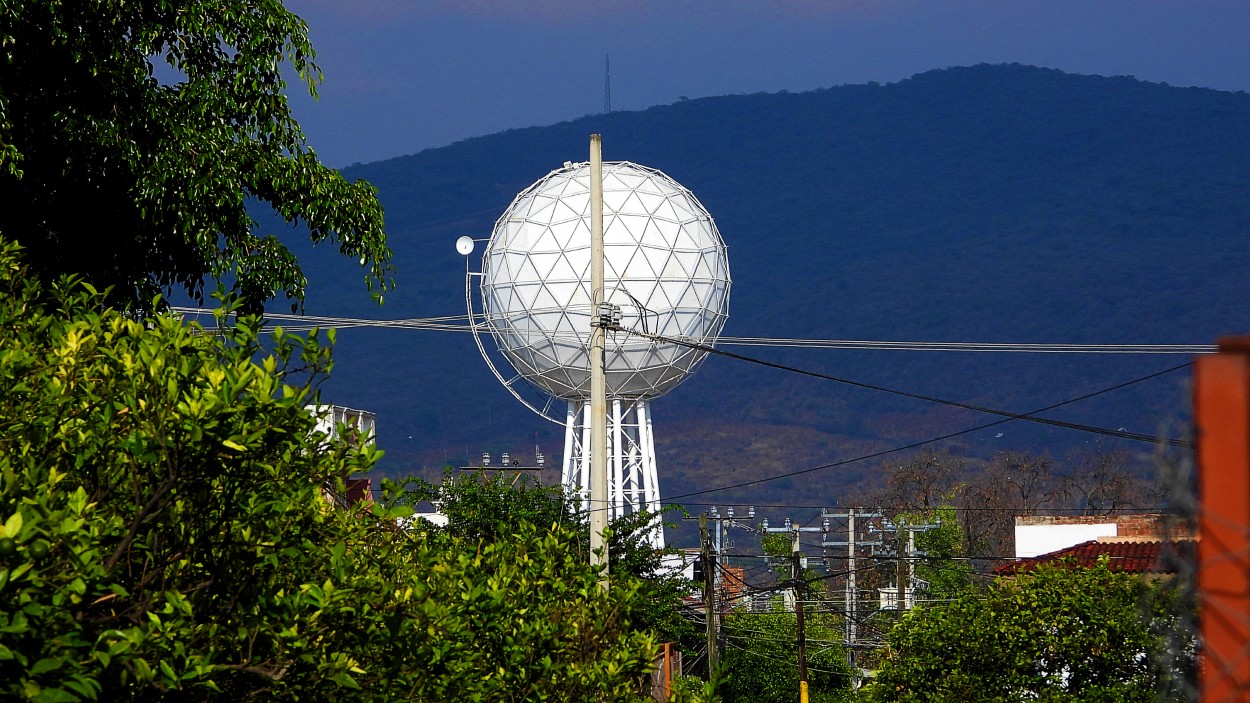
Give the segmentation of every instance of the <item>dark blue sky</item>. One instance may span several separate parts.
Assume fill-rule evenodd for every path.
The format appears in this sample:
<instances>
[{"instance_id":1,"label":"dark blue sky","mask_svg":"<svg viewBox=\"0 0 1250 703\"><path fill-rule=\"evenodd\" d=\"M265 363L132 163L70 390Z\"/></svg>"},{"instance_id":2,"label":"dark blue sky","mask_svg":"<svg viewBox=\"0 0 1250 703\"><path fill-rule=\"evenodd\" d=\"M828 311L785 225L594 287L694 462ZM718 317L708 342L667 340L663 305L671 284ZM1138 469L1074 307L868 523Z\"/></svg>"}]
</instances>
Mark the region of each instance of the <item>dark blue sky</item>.
<instances>
[{"instance_id":1,"label":"dark blue sky","mask_svg":"<svg viewBox=\"0 0 1250 703\"><path fill-rule=\"evenodd\" d=\"M612 103L615 110L635 110L678 100L724 94L807 90L847 83L892 82L929 69L980 63L1020 62L1080 73L1135 76L1142 80L1234 90L1250 90L1250 4L1242 1L1076 0L775 0L767 3L736 0L350 0L295 0L289 6L307 20L325 77L319 102L296 99L296 111L315 150L332 166L398 156L505 129L558 122L603 110L604 54L610 54Z\"/></svg>"}]
</instances>

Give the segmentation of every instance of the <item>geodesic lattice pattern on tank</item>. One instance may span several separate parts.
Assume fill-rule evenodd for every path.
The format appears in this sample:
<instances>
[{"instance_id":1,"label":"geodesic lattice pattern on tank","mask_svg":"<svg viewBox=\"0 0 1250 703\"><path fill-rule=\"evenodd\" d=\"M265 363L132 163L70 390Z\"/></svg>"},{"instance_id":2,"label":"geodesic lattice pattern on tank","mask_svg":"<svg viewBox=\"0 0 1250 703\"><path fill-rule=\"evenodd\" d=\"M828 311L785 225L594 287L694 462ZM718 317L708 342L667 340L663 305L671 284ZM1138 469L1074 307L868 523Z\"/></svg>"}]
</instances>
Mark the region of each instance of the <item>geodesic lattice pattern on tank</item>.
<instances>
[{"instance_id":1,"label":"geodesic lattice pattern on tank","mask_svg":"<svg viewBox=\"0 0 1250 703\"><path fill-rule=\"evenodd\" d=\"M590 286L590 164L579 162L554 171L518 195L497 222L483 257L481 292L486 320L503 355L530 383L562 399L584 398L589 396ZM730 278L725 245L709 214L691 193L662 172L627 162L603 163L605 299L621 308L623 327L711 344L723 327L727 315ZM657 343L635 334L608 331L605 366L610 397L656 397L675 386L704 359L705 352L670 343Z\"/></svg>"}]
</instances>

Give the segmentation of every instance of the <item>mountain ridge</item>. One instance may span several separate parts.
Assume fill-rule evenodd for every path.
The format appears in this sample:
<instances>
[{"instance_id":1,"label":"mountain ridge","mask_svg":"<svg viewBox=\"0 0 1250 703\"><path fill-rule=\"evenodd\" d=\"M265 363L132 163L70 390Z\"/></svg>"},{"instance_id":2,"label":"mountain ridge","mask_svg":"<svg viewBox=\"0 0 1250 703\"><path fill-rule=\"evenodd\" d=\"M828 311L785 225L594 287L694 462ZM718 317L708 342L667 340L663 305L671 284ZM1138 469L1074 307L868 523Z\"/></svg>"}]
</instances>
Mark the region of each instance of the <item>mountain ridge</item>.
<instances>
[{"instance_id":1,"label":"mountain ridge","mask_svg":"<svg viewBox=\"0 0 1250 703\"><path fill-rule=\"evenodd\" d=\"M1006 342L1204 343L1250 326L1241 304L1250 288L1235 272L1250 259L1250 132L1248 95L1073 74L1012 64L941 69L890 84L841 86L810 92L714 97L503 132L344 170L379 187L399 271L399 286L379 311L352 289L358 279L349 266L298 250L310 280L307 310L319 314L398 318L461 314L464 309L464 263L451 246L458 235L485 237L514 194L566 160L584 160L587 134L603 133L605 157L658 167L691 189L711 212L728 244L734 287L725 335ZM715 483L719 474L753 475L751 466L717 472L733 456L751 456L763 475L785 465L907 444L986 421L966 411L935 408L712 358L682 386L654 403L662 489L667 496ZM536 435L548 457L560 454L561 431L522 409L492 379L466 334L361 330L340 331L336 372L325 388L325 399L377 411L386 472L399 473L468 461L486 450L527 454ZM881 385L1023 412L1157 371L1181 360L1167 358L794 350L748 349L750 355ZM1183 379L1166 379L1062 410L1060 419L1145 432L1186 417ZM1062 453L1088 439L1066 431L1025 428L1017 423L964 439L964 450L982 454L1004 448ZM756 434L794 437L762 454L747 452ZM830 475L821 492L838 496L864 477Z\"/></svg>"}]
</instances>

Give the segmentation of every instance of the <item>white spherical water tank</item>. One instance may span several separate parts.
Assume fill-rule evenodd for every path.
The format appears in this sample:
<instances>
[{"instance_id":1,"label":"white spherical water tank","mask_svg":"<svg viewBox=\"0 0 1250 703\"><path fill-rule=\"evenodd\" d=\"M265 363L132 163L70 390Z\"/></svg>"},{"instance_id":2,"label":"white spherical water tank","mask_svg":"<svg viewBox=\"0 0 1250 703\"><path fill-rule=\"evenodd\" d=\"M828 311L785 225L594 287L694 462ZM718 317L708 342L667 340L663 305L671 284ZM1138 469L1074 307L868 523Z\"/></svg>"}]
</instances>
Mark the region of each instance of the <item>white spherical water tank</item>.
<instances>
[{"instance_id":1,"label":"white spherical water tank","mask_svg":"<svg viewBox=\"0 0 1250 703\"><path fill-rule=\"evenodd\" d=\"M589 163L565 164L519 194L496 223L482 260L481 293L486 322L505 358L528 382L561 399L578 400L589 398L590 286L590 212ZM628 162L603 163L605 300L620 307L622 328L713 344L727 317L730 280L726 248L713 220L693 194L662 172ZM627 331L608 332L605 367L609 397L643 399L657 397L677 385L706 356L703 351L671 343L655 342Z\"/></svg>"}]
</instances>

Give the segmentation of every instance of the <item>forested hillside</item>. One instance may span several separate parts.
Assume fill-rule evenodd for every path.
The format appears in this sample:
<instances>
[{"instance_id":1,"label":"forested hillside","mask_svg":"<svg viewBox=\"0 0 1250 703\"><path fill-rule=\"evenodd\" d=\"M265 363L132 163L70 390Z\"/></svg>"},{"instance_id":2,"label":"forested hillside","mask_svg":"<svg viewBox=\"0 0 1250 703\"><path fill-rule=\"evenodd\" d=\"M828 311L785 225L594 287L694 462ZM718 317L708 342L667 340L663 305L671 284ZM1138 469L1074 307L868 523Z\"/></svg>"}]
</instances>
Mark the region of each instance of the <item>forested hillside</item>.
<instances>
[{"instance_id":1,"label":"forested hillside","mask_svg":"<svg viewBox=\"0 0 1250 703\"><path fill-rule=\"evenodd\" d=\"M1250 96L1010 65L931 71L891 85L849 85L801 94L761 94L709 98L486 136L400 158L352 167L345 174L379 187L400 284L380 310L345 290L360 280L351 265L320 254L300 256L310 279L309 313L399 318L463 315L465 263L452 246L460 234L484 238L513 195L566 160L585 160L589 133L603 133L605 156L660 168L693 190L712 213L728 245L734 282L726 334L735 336L986 342L1201 343L1250 328L1250 280L1242 272L1250 258ZM961 430L993 418L713 357L684 385L653 405L663 493L668 496L840 460ZM517 405L495 382L466 334L349 328L340 334L335 372L323 395L330 401L375 410L387 469L398 473L466 462L485 450L529 457L536 438L549 458L561 454L562 432ZM736 348L753 356L884 386L1023 413L1184 363L1188 357ZM1145 433L1187 418L1186 374L1180 372L1050 412L1049 417ZM872 471L880 459L691 501L820 503L836 501ZM1087 434L1014 422L953 439L957 451L986 456L998 450L1049 451L1058 458L1094 440Z\"/></svg>"}]
</instances>

